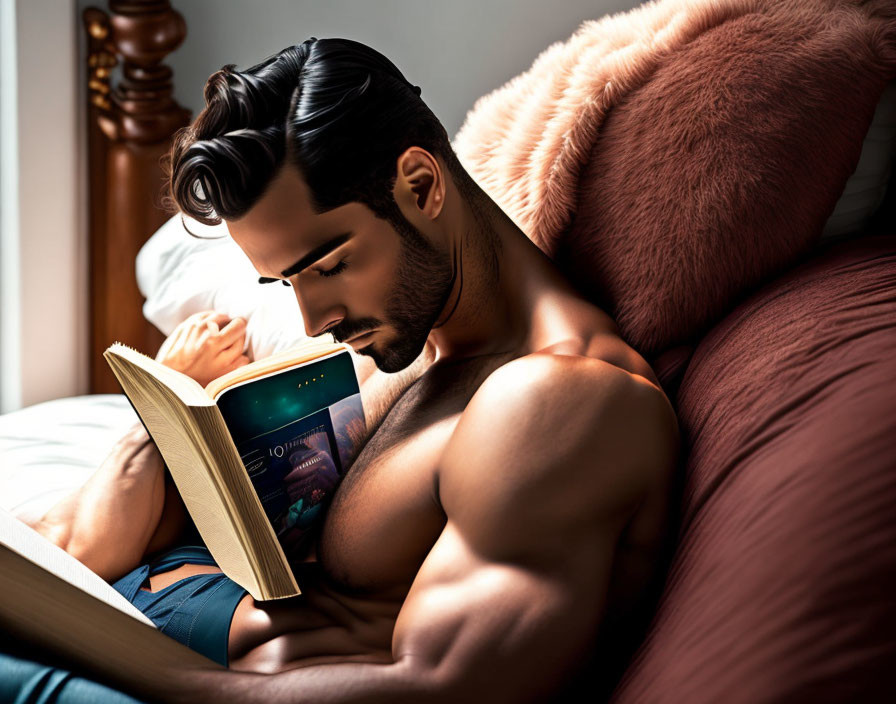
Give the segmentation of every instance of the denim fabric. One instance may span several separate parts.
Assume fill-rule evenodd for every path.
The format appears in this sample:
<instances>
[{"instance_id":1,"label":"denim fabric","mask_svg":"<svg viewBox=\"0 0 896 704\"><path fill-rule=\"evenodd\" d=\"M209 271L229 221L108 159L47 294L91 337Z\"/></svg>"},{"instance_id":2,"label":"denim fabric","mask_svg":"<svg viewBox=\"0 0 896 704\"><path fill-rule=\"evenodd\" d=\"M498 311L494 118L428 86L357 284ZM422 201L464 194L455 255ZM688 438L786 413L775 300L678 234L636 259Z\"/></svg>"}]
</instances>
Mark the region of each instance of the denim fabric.
<instances>
[{"instance_id":1,"label":"denim fabric","mask_svg":"<svg viewBox=\"0 0 896 704\"><path fill-rule=\"evenodd\" d=\"M225 666L229 665L227 651L230 626L235 608L247 591L222 573L191 575L155 592L141 590L142 586L149 586L148 577L187 564L216 565L207 548L199 545L185 545L158 556L148 564L138 567L111 585L146 615L164 633Z\"/></svg>"}]
</instances>

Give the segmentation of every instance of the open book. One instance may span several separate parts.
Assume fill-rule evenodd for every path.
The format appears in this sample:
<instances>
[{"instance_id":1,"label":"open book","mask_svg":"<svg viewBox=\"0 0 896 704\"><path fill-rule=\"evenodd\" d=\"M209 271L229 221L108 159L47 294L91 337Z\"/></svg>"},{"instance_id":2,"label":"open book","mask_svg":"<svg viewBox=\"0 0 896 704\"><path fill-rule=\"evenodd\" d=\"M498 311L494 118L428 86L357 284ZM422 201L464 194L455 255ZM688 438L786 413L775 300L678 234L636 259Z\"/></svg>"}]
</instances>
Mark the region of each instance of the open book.
<instances>
[{"instance_id":1,"label":"open book","mask_svg":"<svg viewBox=\"0 0 896 704\"><path fill-rule=\"evenodd\" d=\"M110 585L74 558L4 510L0 509L0 620L10 654L18 654L20 643L30 643L63 655L68 661L89 669L117 672L124 681L137 681L146 673L163 672L170 668L221 668L218 664L157 630L154 624Z\"/></svg>"},{"instance_id":2,"label":"open book","mask_svg":"<svg viewBox=\"0 0 896 704\"><path fill-rule=\"evenodd\" d=\"M323 512L366 432L364 413L350 348L344 344L309 339L294 349L253 362L212 381L204 388L191 378L121 344L112 345L103 353L126 394L160 451L198 531L223 571L260 601L297 595L300 591L290 566L303 559Z\"/></svg>"}]
</instances>

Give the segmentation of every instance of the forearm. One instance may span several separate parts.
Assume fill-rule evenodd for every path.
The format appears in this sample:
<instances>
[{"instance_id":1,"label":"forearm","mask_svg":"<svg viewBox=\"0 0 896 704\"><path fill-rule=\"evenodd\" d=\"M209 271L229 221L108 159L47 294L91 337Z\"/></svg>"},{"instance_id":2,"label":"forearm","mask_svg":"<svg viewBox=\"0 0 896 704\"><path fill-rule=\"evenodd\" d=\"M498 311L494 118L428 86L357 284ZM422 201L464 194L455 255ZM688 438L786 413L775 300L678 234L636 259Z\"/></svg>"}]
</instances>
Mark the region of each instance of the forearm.
<instances>
[{"instance_id":1,"label":"forearm","mask_svg":"<svg viewBox=\"0 0 896 704\"><path fill-rule=\"evenodd\" d=\"M142 425L136 423L116 445L101 466L81 487L54 506L32 527L52 542L60 546L107 580L115 579L137 564L158 525L165 501L165 484L164 467L155 447ZM114 549L110 548L109 536L114 536Z\"/></svg>"},{"instance_id":2,"label":"forearm","mask_svg":"<svg viewBox=\"0 0 896 704\"><path fill-rule=\"evenodd\" d=\"M174 677L156 678L150 689L139 694L165 702L180 702L213 701L222 703L264 704L313 702L317 704L340 703L344 704L385 702L395 704L438 701L440 697L422 673L415 671L408 661L386 664L358 663L342 663L306 666L276 674L261 674L231 671L179 671Z\"/></svg>"}]
</instances>

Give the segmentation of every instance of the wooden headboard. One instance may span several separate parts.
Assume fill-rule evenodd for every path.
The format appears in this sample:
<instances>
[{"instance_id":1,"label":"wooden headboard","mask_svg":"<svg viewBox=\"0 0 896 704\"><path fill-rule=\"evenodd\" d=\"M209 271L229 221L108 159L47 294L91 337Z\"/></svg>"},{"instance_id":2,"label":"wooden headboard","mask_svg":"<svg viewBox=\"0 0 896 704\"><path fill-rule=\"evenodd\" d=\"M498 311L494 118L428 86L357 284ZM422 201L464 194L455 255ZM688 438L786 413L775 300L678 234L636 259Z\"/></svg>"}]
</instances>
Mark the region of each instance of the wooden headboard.
<instances>
[{"instance_id":1,"label":"wooden headboard","mask_svg":"<svg viewBox=\"0 0 896 704\"><path fill-rule=\"evenodd\" d=\"M164 182L161 160L170 148L174 132L190 122L191 114L173 100L173 73L162 61L186 38L186 24L168 0L109 0L107 11L94 7L86 8L82 16L87 38L88 83L87 92L88 223L89 309L89 386L92 393L120 393L120 388L101 354L112 342L120 341L148 354L155 354L164 336L142 316L142 298L136 284L135 259L140 248L154 231L172 215L161 208L162 187Z\"/></svg>"}]
</instances>

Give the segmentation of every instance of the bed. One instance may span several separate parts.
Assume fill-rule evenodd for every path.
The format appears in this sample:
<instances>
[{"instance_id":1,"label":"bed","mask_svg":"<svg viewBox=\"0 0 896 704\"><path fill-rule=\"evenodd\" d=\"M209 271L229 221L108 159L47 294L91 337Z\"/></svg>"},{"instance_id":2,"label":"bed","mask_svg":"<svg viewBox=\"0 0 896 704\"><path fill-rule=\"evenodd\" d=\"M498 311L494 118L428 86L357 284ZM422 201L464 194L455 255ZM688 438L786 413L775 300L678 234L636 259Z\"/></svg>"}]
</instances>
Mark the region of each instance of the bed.
<instances>
[{"instance_id":1,"label":"bed","mask_svg":"<svg viewBox=\"0 0 896 704\"><path fill-rule=\"evenodd\" d=\"M895 656L896 526L889 514L896 497L896 409L891 391L896 385L896 212L892 171L896 127L896 18L885 2L765 2L662 0L625 13L584 23L573 36L542 51L528 71L476 102L452 144L469 172L585 294L614 315L625 338L651 361L678 413L687 448L681 471L681 513L667 574L642 627L616 653L601 654L612 667L592 691L615 702L883 701L896 696L887 669ZM3 507L22 517L37 516L90 474L134 417L100 355L114 339L151 353L179 320L210 307L249 319L248 350L256 358L285 348L303 336L300 312L289 289L255 286L252 267L230 240L185 238L181 223L158 207L159 158L189 115L171 99L171 75L162 62L185 36L184 20L165 2L113 3L109 14L90 9L83 16L90 43L91 395L53 401L0 417ZM110 69L118 63L127 81L112 87ZM797 30L806 38L800 53L788 49ZM190 227L212 238L226 232L193 223Z\"/></svg>"}]
</instances>

